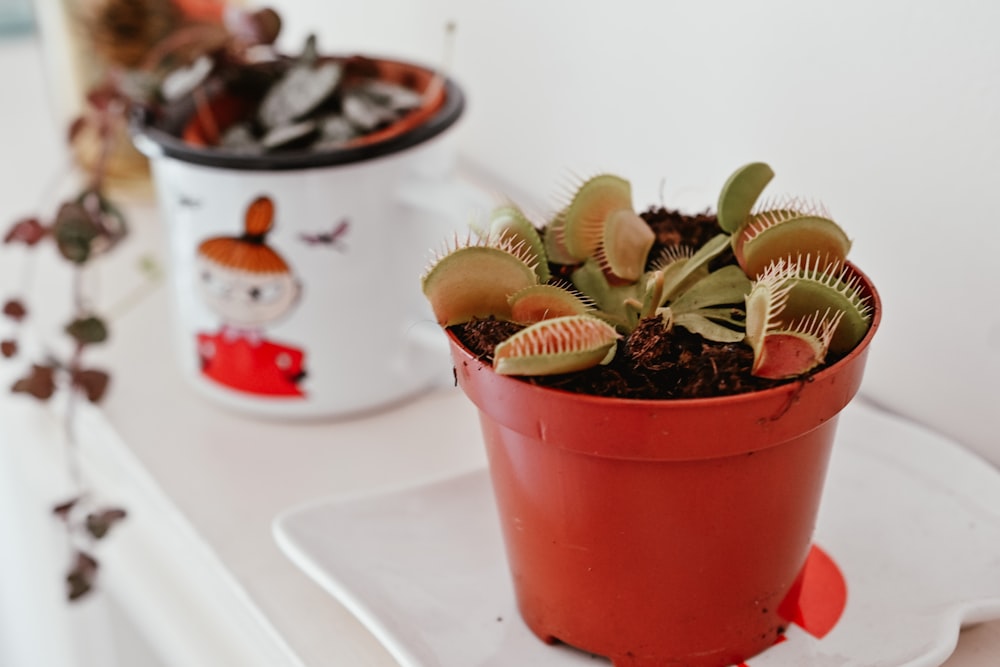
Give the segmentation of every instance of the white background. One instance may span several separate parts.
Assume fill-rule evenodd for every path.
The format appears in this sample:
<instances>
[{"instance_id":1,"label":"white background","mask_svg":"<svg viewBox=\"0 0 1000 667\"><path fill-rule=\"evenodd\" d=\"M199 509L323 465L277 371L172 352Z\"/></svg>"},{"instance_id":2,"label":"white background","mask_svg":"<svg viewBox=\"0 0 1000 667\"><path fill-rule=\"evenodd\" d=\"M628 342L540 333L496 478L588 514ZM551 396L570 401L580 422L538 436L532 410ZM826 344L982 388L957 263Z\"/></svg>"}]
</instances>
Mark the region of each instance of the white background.
<instances>
[{"instance_id":1,"label":"white background","mask_svg":"<svg viewBox=\"0 0 1000 667\"><path fill-rule=\"evenodd\" d=\"M803 195L821 200L854 239L853 260L875 280L885 303L884 325L872 349L865 390L884 404L956 438L1000 463L1000 309L996 308L1000 164L1000 4L983 1L849 0L833 3L768 0L753 2L576 2L549 0L369 0L354 3L283 0L273 3L286 16L284 43L291 50L313 29L325 51L367 51L440 63L446 22L457 24L451 69L469 94L469 109L460 131L465 158L510 181L512 193L522 192L554 207L577 177L610 170L632 180L637 208L660 202L696 210L714 204L720 186L735 167L752 160L769 161L777 174L767 193Z\"/></svg>"}]
</instances>

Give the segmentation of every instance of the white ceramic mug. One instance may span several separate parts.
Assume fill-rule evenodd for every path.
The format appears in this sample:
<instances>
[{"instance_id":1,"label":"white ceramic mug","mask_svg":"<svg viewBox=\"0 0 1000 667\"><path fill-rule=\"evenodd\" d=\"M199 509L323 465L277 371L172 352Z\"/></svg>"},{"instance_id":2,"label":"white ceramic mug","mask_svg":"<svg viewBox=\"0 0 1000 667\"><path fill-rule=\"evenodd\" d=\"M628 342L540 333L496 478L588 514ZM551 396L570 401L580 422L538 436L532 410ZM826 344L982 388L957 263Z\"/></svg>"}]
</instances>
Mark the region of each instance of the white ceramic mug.
<instances>
[{"instance_id":1,"label":"white ceramic mug","mask_svg":"<svg viewBox=\"0 0 1000 667\"><path fill-rule=\"evenodd\" d=\"M190 147L170 132L140 121L134 131L135 144L149 157L163 219L168 230L170 275L175 313L174 337L184 373L200 391L225 404L261 416L313 417L336 416L375 409L400 400L451 376L446 344L420 291L419 278L431 247L437 246L445 230L465 227L472 199L455 177L455 150L449 130L463 113L463 93L449 80L444 103L431 119L389 140L337 151L261 156L236 155Z\"/></svg>"}]
</instances>

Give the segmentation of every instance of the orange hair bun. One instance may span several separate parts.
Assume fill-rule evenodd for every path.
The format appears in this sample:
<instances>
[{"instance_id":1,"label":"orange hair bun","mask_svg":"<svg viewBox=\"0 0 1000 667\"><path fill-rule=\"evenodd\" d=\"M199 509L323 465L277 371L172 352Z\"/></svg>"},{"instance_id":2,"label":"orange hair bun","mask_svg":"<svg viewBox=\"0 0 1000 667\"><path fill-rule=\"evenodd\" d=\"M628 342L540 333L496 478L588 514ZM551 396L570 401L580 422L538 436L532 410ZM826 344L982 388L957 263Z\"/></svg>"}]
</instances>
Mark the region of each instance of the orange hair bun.
<instances>
[{"instance_id":1,"label":"orange hair bun","mask_svg":"<svg viewBox=\"0 0 1000 667\"><path fill-rule=\"evenodd\" d=\"M244 229L247 236L258 237L264 237L272 227L274 212L274 205L271 199L265 196L260 196L248 206L245 217Z\"/></svg>"},{"instance_id":2,"label":"orange hair bun","mask_svg":"<svg viewBox=\"0 0 1000 667\"><path fill-rule=\"evenodd\" d=\"M273 201L268 197L261 195L248 206L245 216L243 235L234 237L222 236L210 238L201 243L198 249L199 254L222 266L254 273L289 273L289 267L282 257L265 243L265 237L273 226L274 208Z\"/></svg>"}]
</instances>

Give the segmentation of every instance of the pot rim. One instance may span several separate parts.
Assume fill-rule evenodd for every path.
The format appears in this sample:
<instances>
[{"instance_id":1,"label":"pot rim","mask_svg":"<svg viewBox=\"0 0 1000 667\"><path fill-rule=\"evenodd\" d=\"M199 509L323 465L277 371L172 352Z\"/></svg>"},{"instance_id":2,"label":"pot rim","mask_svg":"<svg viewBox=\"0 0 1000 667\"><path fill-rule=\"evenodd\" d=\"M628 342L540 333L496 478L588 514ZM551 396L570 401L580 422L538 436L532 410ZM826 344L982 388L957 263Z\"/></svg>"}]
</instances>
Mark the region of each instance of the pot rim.
<instances>
[{"instance_id":1,"label":"pot rim","mask_svg":"<svg viewBox=\"0 0 1000 667\"><path fill-rule=\"evenodd\" d=\"M456 379L467 397L478 407L484 423L499 426L556 448L588 456L625 460L664 461L702 461L762 451L796 439L816 429L832 424L861 387L869 345L880 323L881 302L869 279L852 265L848 265L862 280L864 292L872 297L873 315L869 331L859 344L843 358L802 381L791 380L768 389L707 398L677 399L640 399L597 396L535 385L516 377L497 375L489 364L478 359L449 332Z\"/></svg>"},{"instance_id":2,"label":"pot rim","mask_svg":"<svg viewBox=\"0 0 1000 667\"><path fill-rule=\"evenodd\" d=\"M169 157L186 163L210 167L243 171L279 171L318 168L351 164L366 161L404 151L434 138L452 126L461 116L465 107L465 96L460 86L451 77L444 77L444 99L442 104L427 120L401 133L379 141L318 151L308 150L285 151L258 155L249 155L213 147L207 148L189 144L176 134L161 127L163 121L149 108L136 108L130 119L129 127L133 142L140 151L149 158ZM436 70L414 62L392 58L366 55L367 60L412 68L433 76L437 74ZM331 55L330 59L343 59L351 56ZM191 117L189 113L182 117L182 122Z\"/></svg>"},{"instance_id":3,"label":"pot rim","mask_svg":"<svg viewBox=\"0 0 1000 667\"><path fill-rule=\"evenodd\" d=\"M669 405L676 405L679 409L706 408L717 407L722 403L732 404L746 402L757 402L771 397L784 400L795 391L800 382L792 379L770 388L719 396L699 398L645 399L602 396L533 384L514 376L497 376L507 378L534 391L567 397L582 403L593 403L606 407L611 405L625 408L644 409L654 407L661 409ZM854 264L848 261L844 265L861 280L861 285L872 306L872 320L866 335L850 352L836 362L808 376L806 382L819 383L839 373L841 368L855 361L859 356L866 354L870 343L881 323L882 303L878 292L870 278ZM461 342L450 330L446 330L447 335L457 349L470 361L483 365L492 372L492 365L478 357Z\"/></svg>"}]
</instances>

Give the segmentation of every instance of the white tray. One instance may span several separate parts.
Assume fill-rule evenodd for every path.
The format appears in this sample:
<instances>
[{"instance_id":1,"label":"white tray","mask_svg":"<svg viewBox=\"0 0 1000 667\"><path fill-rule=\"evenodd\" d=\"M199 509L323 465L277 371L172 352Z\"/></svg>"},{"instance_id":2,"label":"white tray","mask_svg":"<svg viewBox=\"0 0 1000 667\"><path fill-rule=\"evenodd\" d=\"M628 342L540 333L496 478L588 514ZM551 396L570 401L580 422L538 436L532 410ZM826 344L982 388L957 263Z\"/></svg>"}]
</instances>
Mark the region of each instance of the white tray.
<instances>
[{"instance_id":1,"label":"white tray","mask_svg":"<svg viewBox=\"0 0 1000 667\"><path fill-rule=\"evenodd\" d=\"M857 400L842 413L815 541L838 565L847 585L847 604L834 628L820 640L793 624L782 642L749 661L751 666L926 667L940 665L953 652L961 625L1000 618L1000 473L951 442ZM373 497L329 500L287 512L275 520L274 531L281 548L302 569L357 616L404 667L509 667L516 664L546 667L589 667L610 663L565 646L546 646L532 635L516 613L486 471L480 471Z\"/></svg>"}]
</instances>

